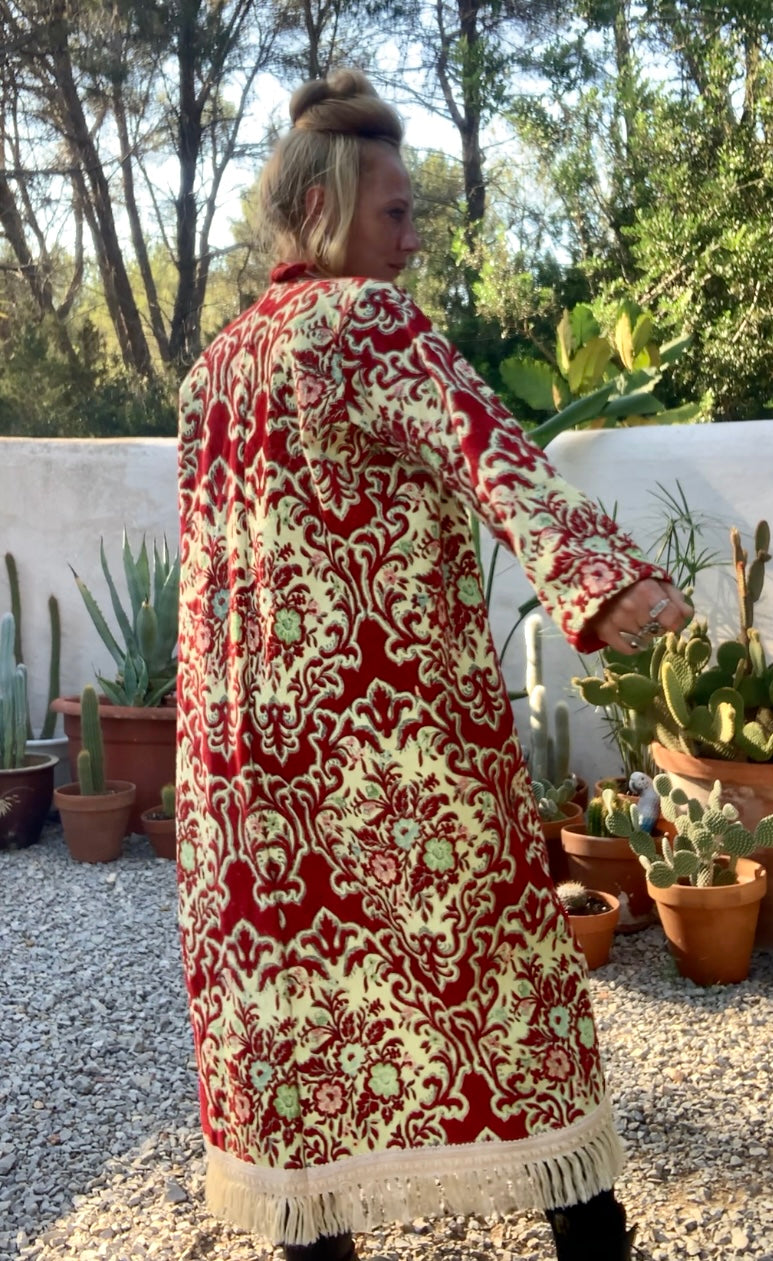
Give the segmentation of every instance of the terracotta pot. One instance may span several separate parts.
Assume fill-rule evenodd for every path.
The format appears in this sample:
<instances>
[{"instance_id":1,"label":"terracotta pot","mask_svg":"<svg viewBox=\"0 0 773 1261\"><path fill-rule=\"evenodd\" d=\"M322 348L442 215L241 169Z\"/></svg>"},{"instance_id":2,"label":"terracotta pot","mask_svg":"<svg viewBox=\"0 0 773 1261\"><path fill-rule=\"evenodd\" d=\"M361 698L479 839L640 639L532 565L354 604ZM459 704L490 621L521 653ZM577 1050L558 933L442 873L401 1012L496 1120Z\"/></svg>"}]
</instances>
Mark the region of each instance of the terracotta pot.
<instances>
[{"instance_id":1,"label":"terracotta pot","mask_svg":"<svg viewBox=\"0 0 773 1261\"><path fill-rule=\"evenodd\" d=\"M83 796L78 783L70 783L54 791L54 803L59 810L65 839L71 857L77 861L96 863L113 861L121 856L123 841L129 830L129 819L136 792L134 784L119 780L106 780L106 794Z\"/></svg>"},{"instance_id":2,"label":"terracotta pot","mask_svg":"<svg viewBox=\"0 0 773 1261\"><path fill-rule=\"evenodd\" d=\"M738 884L704 888L678 884L666 889L659 889L647 884L656 905L671 952L682 975L701 985L739 983L748 976L758 914L768 883L766 870L751 859L738 859Z\"/></svg>"},{"instance_id":3,"label":"terracotta pot","mask_svg":"<svg viewBox=\"0 0 773 1261\"><path fill-rule=\"evenodd\" d=\"M618 899L605 891L588 890L591 895L607 903L609 909L605 912L593 915L577 915L569 913L568 918L575 940L584 953L589 971L604 965L609 959L614 932L619 918L620 906Z\"/></svg>"},{"instance_id":4,"label":"terracotta pot","mask_svg":"<svg viewBox=\"0 0 773 1261\"><path fill-rule=\"evenodd\" d=\"M594 796L601 796L604 789L611 787L627 800L635 801L635 797L627 791L628 787L628 777L624 775L617 776L608 776L597 780L594 784Z\"/></svg>"},{"instance_id":5,"label":"terracotta pot","mask_svg":"<svg viewBox=\"0 0 773 1261\"><path fill-rule=\"evenodd\" d=\"M616 931L623 933L634 932L646 927L654 921L654 906L648 890L645 871L625 838L589 836L582 823L570 823L561 830L561 842L566 858L568 873L566 879L579 881L587 887L614 895L619 901L620 911Z\"/></svg>"},{"instance_id":6,"label":"terracotta pot","mask_svg":"<svg viewBox=\"0 0 773 1261\"><path fill-rule=\"evenodd\" d=\"M637 796L627 791L629 777L622 775L605 777L596 781L594 787L594 796L601 796L604 789L612 786L625 801L633 804L637 803ZM675 837L675 826L668 821L662 815L657 818L655 829L658 835L671 837Z\"/></svg>"},{"instance_id":7,"label":"terracotta pot","mask_svg":"<svg viewBox=\"0 0 773 1261\"><path fill-rule=\"evenodd\" d=\"M160 801L162 785L175 780L176 736L176 708L174 704L155 707L125 707L113 705L102 696L99 707L105 754L105 774L107 778L130 781L136 785L136 798L129 817L129 831L142 832L141 812L152 808ZM77 777L77 756L81 748L80 715L80 697L65 697L54 700L52 709L63 714L65 733L67 737L72 780Z\"/></svg>"},{"instance_id":8,"label":"terracotta pot","mask_svg":"<svg viewBox=\"0 0 773 1261\"><path fill-rule=\"evenodd\" d=\"M157 857L176 861L176 819L161 816L161 806L159 802L153 809L142 812L141 821L141 829L148 838L155 852Z\"/></svg>"},{"instance_id":9,"label":"terracotta pot","mask_svg":"<svg viewBox=\"0 0 773 1261\"><path fill-rule=\"evenodd\" d=\"M54 777L58 759L52 756L26 754L23 767L0 769L0 849L19 849L28 847L38 841L51 806L54 786Z\"/></svg>"},{"instance_id":10,"label":"terracotta pot","mask_svg":"<svg viewBox=\"0 0 773 1261\"><path fill-rule=\"evenodd\" d=\"M542 830L546 842L549 871L554 884L558 884L570 878L568 872L567 860L562 847L561 840L562 828L568 823L574 822L579 823L583 817L583 810L575 803L569 800L562 808L563 813L555 819L541 821Z\"/></svg>"},{"instance_id":11,"label":"terracotta pot","mask_svg":"<svg viewBox=\"0 0 773 1261\"><path fill-rule=\"evenodd\" d=\"M589 790L587 781L577 776L577 785L576 790L571 800L574 804L578 805L584 814L587 808L589 796Z\"/></svg>"},{"instance_id":12,"label":"terracotta pot","mask_svg":"<svg viewBox=\"0 0 773 1261\"><path fill-rule=\"evenodd\" d=\"M670 775L675 785L679 785L689 794L705 804L715 781L719 778L723 787L722 799L735 805L744 826L752 830L763 816L773 814L773 763L732 762L721 759L699 758L668 749L655 741L650 747L656 767ZM773 849L759 849L749 857L765 869L768 875L767 890L760 906L755 941L756 947L773 950Z\"/></svg>"}]
</instances>

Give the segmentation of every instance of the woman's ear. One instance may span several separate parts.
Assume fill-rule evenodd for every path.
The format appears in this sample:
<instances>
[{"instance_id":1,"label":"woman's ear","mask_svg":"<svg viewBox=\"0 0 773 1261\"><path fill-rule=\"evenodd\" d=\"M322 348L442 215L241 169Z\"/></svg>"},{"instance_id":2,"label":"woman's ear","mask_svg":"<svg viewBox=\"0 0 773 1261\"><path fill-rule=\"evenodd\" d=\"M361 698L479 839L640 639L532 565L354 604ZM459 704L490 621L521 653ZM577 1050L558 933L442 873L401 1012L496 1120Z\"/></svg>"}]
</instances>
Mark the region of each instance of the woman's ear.
<instances>
[{"instance_id":1,"label":"woman's ear","mask_svg":"<svg viewBox=\"0 0 773 1261\"><path fill-rule=\"evenodd\" d=\"M324 208L325 194L324 186L319 185L313 185L306 190L305 197L305 220L307 224L315 224L321 216Z\"/></svg>"}]
</instances>

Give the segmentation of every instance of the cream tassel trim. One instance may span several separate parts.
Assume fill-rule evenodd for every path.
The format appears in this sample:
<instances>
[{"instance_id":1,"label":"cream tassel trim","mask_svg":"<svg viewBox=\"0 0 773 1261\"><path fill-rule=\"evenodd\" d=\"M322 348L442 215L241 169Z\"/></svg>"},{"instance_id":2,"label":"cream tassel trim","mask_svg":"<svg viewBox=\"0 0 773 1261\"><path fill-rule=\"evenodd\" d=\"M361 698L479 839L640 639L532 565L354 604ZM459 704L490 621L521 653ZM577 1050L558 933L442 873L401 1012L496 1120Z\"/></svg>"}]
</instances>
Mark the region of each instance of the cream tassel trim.
<instances>
[{"instance_id":1,"label":"cream tassel trim","mask_svg":"<svg viewBox=\"0 0 773 1261\"><path fill-rule=\"evenodd\" d=\"M585 1201L613 1185L623 1165L623 1151L614 1129L610 1104L605 1100L595 1112L561 1131L512 1142L489 1141L457 1146L434 1146L419 1150L389 1150L346 1158L331 1164L298 1170L273 1169L247 1163L207 1143L207 1204L212 1213L273 1243L310 1244L321 1235L368 1232L379 1225L447 1214L480 1215L523 1209L542 1210Z\"/></svg>"}]
</instances>

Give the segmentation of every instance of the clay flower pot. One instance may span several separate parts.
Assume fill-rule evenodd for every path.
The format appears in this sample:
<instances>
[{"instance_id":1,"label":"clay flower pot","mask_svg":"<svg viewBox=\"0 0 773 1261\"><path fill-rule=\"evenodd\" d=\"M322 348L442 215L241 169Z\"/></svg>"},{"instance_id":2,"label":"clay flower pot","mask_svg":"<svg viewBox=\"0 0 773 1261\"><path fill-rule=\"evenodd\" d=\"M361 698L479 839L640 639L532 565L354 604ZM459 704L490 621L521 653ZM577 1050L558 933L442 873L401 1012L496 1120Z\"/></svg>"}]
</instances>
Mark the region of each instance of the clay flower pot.
<instances>
[{"instance_id":1,"label":"clay flower pot","mask_svg":"<svg viewBox=\"0 0 773 1261\"><path fill-rule=\"evenodd\" d=\"M550 874L554 884L558 884L570 878L568 873L567 860L562 847L561 838L562 828L568 823L580 823L583 817L583 812L580 806L572 801L567 801L562 808L562 814L554 819L540 821L547 849L548 862Z\"/></svg>"},{"instance_id":2,"label":"clay flower pot","mask_svg":"<svg viewBox=\"0 0 773 1261\"><path fill-rule=\"evenodd\" d=\"M650 747L653 759L658 769L668 774L675 785L682 787L690 796L705 804L715 781L719 779L722 784L722 800L735 806L744 827L753 830L760 819L773 813L773 763L734 762L721 759L697 758L679 751L670 750L654 741ZM767 890L760 905L755 940L756 947L773 948L773 849L759 849L749 857L768 873Z\"/></svg>"},{"instance_id":3,"label":"clay flower pot","mask_svg":"<svg viewBox=\"0 0 773 1261\"><path fill-rule=\"evenodd\" d=\"M608 962L615 929L619 918L620 906L618 899L611 894L595 890L588 890L589 897L598 899L607 904L607 910L599 913L587 914L568 913L569 922L576 942L584 954L589 972L595 970Z\"/></svg>"},{"instance_id":4,"label":"clay flower pot","mask_svg":"<svg viewBox=\"0 0 773 1261\"><path fill-rule=\"evenodd\" d=\"M106 776L110 779L119 779L136 784L136 798L131 810L128 831L142 833L142 828L141 813L154 807L159 800L162 786L174 779L176 752L176 704L170 703L155 707L132 707L115 705L100 697L99 712L103 736ZM65 731L68 741L72 779L76 773L77 757L81 747L80 696L58 698L52 702L52 709L63 714Z\"/></svg>"},{"instance_id":5,"label":"clay flower pot","mask_svg":"<svg viewBox=\"0 0 773 1261\"><path fill-rule=\"evenodd\" d=\"M19 849L28 847L38 841L52 802L55 771L58 759L47 755L41 756L26 754L23 766L0 769L0 849Z\"/></svg>"},{"instance_id":6,"label":"clay flower pot","mask_svg":"<svg viewBox=\"0 0 773 1261\"><path fill-rule=\"evenodd\" d=\"M155 852L157 857L176 861L176 818L163 816L160 803L152 809L144 811L141 816L141 826L142 830L149 840Z\"/></svg>"},{"instance_id":7,"label":"clay flower pot","mask_svg":"<svg viewBox=\"0 0 773 1261\"><path fill-rule=\"evenodd\" d=\"M738 884L704 888L678 884L662 889L647 885L656 905L670 949L680 973L700 985L739 983L748 976L758 914L767 886L767 872L753 859L739 859L737 863Z\"/></svg>"},{"instance_id":8,"label":"clay flower pot","mask_svg":"<svg viewBox=\"0 0 773 1261\"><path fill-rule=\"evenodd\" d=\"M612 894L619 902L619 918L616 930L622 933L638 931L650 925L654 919L653 901L648 890L645 871L625 838L589 836L583 823L576 822L563 825L561 832L561 844L564 851L567 868L565 879L581 882L585 887Z\"/></svg>"},{"instance_id":9,"label":"clay flower pot","mask_svg":"<svg viewBox=\"0 0 773 1261\"><path fill-rule=\"evenodd\" d=\"M136 792L135 784L117 780L107 780L107 793L88 796L82 796L79 783L70 783L54 791L54 803L59 810L65 839L71 856L76 861L95 863L114 861L121 856L124 837L128 834L130 815Z\"/></svg>"}]
</instances>

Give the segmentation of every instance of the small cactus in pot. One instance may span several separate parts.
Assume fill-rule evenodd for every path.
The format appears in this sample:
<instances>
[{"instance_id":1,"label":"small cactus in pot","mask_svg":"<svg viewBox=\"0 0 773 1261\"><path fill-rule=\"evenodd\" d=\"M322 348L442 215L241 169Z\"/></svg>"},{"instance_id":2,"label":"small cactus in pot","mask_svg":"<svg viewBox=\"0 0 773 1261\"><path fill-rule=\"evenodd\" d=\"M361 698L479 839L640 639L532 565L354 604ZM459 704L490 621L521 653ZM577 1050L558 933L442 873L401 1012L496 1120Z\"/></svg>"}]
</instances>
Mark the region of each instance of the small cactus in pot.
<instances>
[{"instance_id":1,"label":"small cactus in pot","mask_svg":"<svg viewBox=\"0 0 773 1261\"><path fill-rule=\"evenodd\" d=\"M597 891L588 889L582 882L574 880L562 881L556 888L556 893L563 908L568 916L588 916L607 913L617 901L610 895L602 894ZM609 901L604 900L608 897Z\"/></svg>"},{"instance_id":2,"label":"small cactus in pot","mask_svg":"<svg viewBox=\"0 0 773 1261\"><path fill-rule=\"evenodd\" d=\"M618 899L613 895L586 888L582 882L571 880L557 884L556 894L568 917L573 937L584 955L589 970L594 970L608 961L615 929L619 920L620 906Z\"/></svg>"},{"instance_id":3,"label":"small cactus in pot","mask_svg":"<svg viewBox=\"0 0 773 1261\"><path fill-rule=\"evenodd\" d=\"M544 822L562 817L564 813L563 807L572 800L577 788L577 781L573 776L569 776L556 786L547 779L532 779L532 790L540 819Z\"/></svg>"},{"instance_id":4,"label":"small cactus in pot","mask_svg":"<svg viewBox=\"0 0 773 1261\"><path fill-rule=\"evenodd\" d=\"M172 860L176 860L176 791L174 782L168 782L162 786L160 804L142 813L142 829L147 836L155 852L158 857Z\"/></svg>"}]
</instances>

